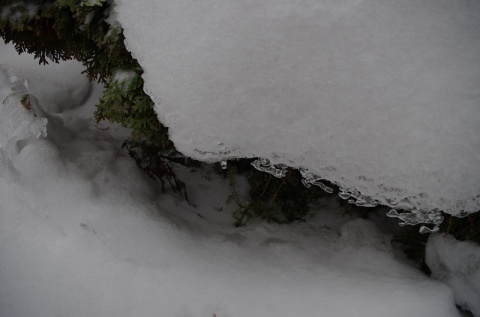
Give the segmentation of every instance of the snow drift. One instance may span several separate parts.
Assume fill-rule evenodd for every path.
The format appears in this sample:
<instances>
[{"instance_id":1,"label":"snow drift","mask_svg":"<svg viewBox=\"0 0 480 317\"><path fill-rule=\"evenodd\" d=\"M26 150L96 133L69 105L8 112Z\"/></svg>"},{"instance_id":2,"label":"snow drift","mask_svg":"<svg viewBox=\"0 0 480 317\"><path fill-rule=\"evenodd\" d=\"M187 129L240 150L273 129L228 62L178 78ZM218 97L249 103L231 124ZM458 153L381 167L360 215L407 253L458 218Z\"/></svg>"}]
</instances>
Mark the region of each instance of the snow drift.
<instances>
[{"instance_id":1,"label":"snow drift","mask_svg":"<svg viewBox=\"0 0 480 317\"><path fill-rule=\"evenodd\" d=\"M480 246L475 243L467 241L458 241L452 236L443 236L436 234L430 236L426 247L426 262L432 272L432 277L442 281L449 285L454 292L456 303L462 307L472 312L474 316L480 316Z\"/></svg>"},{"instance_id":2,"label":"snow drift","mask_svg":"<svg viewBox=\"0 0 480 317\"><path fill-rule=\"evenodd\" d=\"M126 44L143 67L147 91L156 103L155 109L161 122L170 128L171 139L183 154L205 161L216 161L239 157L262 157L275 164L281 163L306 169L318 179L326 179L340 186L344 197L357 198L360 204L374 204L378 202L396 208L410 209L420 213L417 222L437 217L435 213L424 215L424 211L441 210L462 217L480 209L480 35L480 2L471 0L334 0L259 1L211 0L198 1L116 0L116 15L125 30Z\"/></svg>"}]
</instances>

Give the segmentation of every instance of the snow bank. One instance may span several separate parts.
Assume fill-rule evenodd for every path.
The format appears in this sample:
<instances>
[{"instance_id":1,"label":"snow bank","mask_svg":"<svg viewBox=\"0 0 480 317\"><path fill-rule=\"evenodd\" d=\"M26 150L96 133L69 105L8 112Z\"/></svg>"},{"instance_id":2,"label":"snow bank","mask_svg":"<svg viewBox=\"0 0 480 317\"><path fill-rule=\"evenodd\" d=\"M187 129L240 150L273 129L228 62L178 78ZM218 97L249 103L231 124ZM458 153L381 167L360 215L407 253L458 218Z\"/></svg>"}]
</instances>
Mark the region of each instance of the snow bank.
<instances>
[{"instance_id":1,"label":"snow bank","mask_svg":"<svg viewBox=\"0 0 480 317\"><path fill-rule=\"evenodd\" d=\"M442 237L440 234L430 235L427 245L426 252L426 262L432 272L432 277L444 282L450 286L454 292L456 303L465 309L470 310L476 317L480 317L480 246L472 242L467 242L457 241L454 237L450 236Z\"/></svg>"},{"instance_id":2,"label":"snow bank","mask_svg":"<svg viewBox=\"0 0 480 317\"><path fill-rule=\"evenodd\" d=\"M480 2L468 0L385 1L379 0L216 1L212 0L198 1L116 0L117 17L125 30L126 44L143 67L146 89L155 102L159 120L170 128L171 139L183 154L205 161L216 161L237 157L264 157L273 163L305 168L317 178L330 180L343 188L343 196L357 198L360 204L381 204L417 211L443 210L451 214L462 216L480 210L480 111L479 107L480 59ZM434 213L418 216L421 221L437 217Z\"/></svg>"},{"instance_id":3,"label":"snow bank","mask_svg":"<svg viewBox=\"0 0 480 317\"><path fill-rule=\"evenodd\" d=\"M0 167L0 315L12 317L82 316L200 316L211 317L276 316L354 316L377 317L392 316L443 317L458 316L450 289L440 282L430 280L418 271L395 260L386 238L367 221L359 220L336 225L315 223L284 226L263 224L240 229L217 224L198 214L221 214L210 204L199 209L172 195L159 195L159 188L143 175L132 160L118 150L122 141L112 137L108 130L98 129L88 120L44 113L47 123L47 135L32 133L29 124L20 128L1 126L0 163L9 160ZM1 109L21 109L3 113L13 122L42 120L19 104L20 95L15 87L21 83L0 67ZM194 197L204 197L207 203L226 199L205 197L205 192L213 192L226 187L225 180L219 176L215 178L197 180L198 187L188 188ZM8 147L12 141L18 146ZM184 173L192 174L189 168Z\"/></svg>"}]
</instances>

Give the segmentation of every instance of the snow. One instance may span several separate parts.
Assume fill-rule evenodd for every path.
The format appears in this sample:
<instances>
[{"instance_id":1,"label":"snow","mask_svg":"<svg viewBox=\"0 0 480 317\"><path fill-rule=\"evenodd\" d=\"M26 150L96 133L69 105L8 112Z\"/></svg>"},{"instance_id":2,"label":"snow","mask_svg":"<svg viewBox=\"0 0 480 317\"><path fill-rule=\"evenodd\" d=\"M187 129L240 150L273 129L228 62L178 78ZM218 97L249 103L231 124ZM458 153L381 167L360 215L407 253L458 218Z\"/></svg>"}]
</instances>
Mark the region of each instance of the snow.
<instances>
[{"instance_id":1,"label":"snow","mask_svg":"<svg viewBox=\"0 0 480 317\"><path fill-rule=\"evenodd\" d=\"M106 0L83 0L80 5L83 6L102 6L105 1Z\"/></svg>"},{"instance_id":2,"label":"snow","mask_svg":"<svg viewBox=\"0 0 480 317\"><path fill-rule=\"evenodd\" d=\"M35 15L38 10L38 4L32 3L24 3L20 1L17 3L12 3L8 5L4 5L0 13L0 17L3 21L8 15L9 21L14 21L17 19L21 18L23 16L29 16L31 17ZM23 9L21 14L18 11L12 10L11 9L16 7L19 7Z\"/></svg>"},{"instance_id":3,"label":"snow","mask_svg":"<svg viewBox=\"0 0 480 317\"><path fill-rule=\"evenodd\" d=\"M136 73L134 71L128 70L129 71L120 69L114 72L112 76L111 81L113 83L125 85L129 85L128 84L132 79L136 77Z\"/></svg>"},{"instance_id":4,"label":"snow","mask_svg":"<svg viewBox=\"0 0 480 317\"><path fill-rule=\"evenodd\" d=\"M425 215L429 211L441 210L461 216L480 210L480 125L480 89L480 2L471 0L371 0L221 1L207 0L199 1L117 0L115 9L118 20L125 30L126 44L144 70L145 88L156 104L155 109L161 122L168 126L171 138L179 150L188 156L205 161L219 161L237 157L262 157L273 163L303 168L317 179L329 180L342 188L343 195L368 205L380 203L397 209L413 210L417 222L436 217L435 212Z\"/></svg>"},{"instance_id":5,"label":"snow","mask_svg":"<svg viewBox=\"0 0 480 317\"><path fill-rule=\"evenodd\" d=\"M27 84L29 92L34 95L48 112L53 113L76 108L85 102L91 92L92 87L85 76L80 73L85 69L80 63L73 61L66 61L59 64L50 61L49 67L44 67L35 60L25 53L18 56L12 44L5 45L2 40L0 47L0 65L6 65L14 71L16 75L27 80Z\"/></svg>"},{"instance_id":6,"label":"snow","mask_svg":"<svg viewBox=\"0 0 480 317\"><path fill-rule=\"evenodd\" d=\"M90 98L79 108L50 113L39 98L29 94L36 112L24 108L20 102L25 93L30 93L25 85L49 88L54 78L65 76L66 90L56 95L72 103L70 91L82 88L83 82L67 80L78 66L73 64L61 64L64 74L42 70L42 81L26 82L13 71L0 67L0 99L1 103L0 157L0 315L12 317L87 316L200 316L211 317L276 316L356 316L375 317L394 316L443 317L458 316L451 289L441 282L432 280L394 255L387 236L379 231L372 222L344 215L336 199L328 198L317 206L317 215L308 222L284 226L257 222L245 228L234 228L231 216L234 205L224 203L229 193L227 180L206 165L199 169L176 167L177 175L187 181L191 204L172 192L161 194L160 186L144 175L120 147L123 140L112 127L100 127L83 116L96 100ZM240 194L245 191L245 180L236 180Z\"/></svg>"},{"instance_id":7,"label":"snow","mask_svg":"<svg viewBox=\"0 0 480 317\"><path fill-rule=\"evenodd\" d=\"M457 241L454 237L435 234L430 237L427 244L426 253L426 262L432 272L433 278L443 281L451 287L454 292L456 303L462 307L471 311L476 316L480 316L480 246L472 242L464 241Z\"/></svg>"},{"instance_id":8,"label":"snow","mask_svg":"<svg viewBox=\"0 0 480 317\"><path fill-rule=\"evenodd\" d=\"M3 87L1 92L4 106L0 110L0 121L2 134L0 138L1 147L7 150L17 147L19 143L31 136L37 138L41 136L46 136L47 119L41 116L41 111L38 111L38 104L36 100L30 97L25 98L27 91L21 80L7 71L3 71L1 81L4 82L9 82L10 86ZM24 100L25 105L22 105L23 98Z\"/></svg>"}]
</instances>

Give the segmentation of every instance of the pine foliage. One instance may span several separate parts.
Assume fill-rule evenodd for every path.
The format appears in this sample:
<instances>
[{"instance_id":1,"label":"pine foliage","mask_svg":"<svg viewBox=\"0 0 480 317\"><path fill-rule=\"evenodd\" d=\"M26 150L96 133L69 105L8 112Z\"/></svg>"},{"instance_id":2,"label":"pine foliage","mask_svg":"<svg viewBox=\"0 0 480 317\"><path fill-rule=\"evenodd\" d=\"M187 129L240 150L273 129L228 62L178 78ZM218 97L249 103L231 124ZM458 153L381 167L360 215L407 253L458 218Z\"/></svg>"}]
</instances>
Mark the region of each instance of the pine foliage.
<instances>
[{"instance_id":1,"label":"pine foliage","mask_svg":"<svg viewBox=\"0 0 480 317\"><path fill-rule=\"evenodd\" d=\"M50 61L56 62L74 59L82 62L86 69L85 72L90 80L96 80L106 84L105 95L97 108L95 115L97 120L107 120L120 123L124 126L132 129L132 135L135 140L143 139L169 147L173 145L168 141L168 130L159 122L153 109L153 103L149 96L143 91L143 81L141 77L141 68L139 64L125 48L123 32L120 26L108 17L112 8L110 1L102 0L46 0L22 1L4 0L0 8L0 35L6 43L13 42L18 53L26 52L34 55L41 64L46 64ZM111 80L116 78L112 75L119 69L130 69L135 71L136 77L127 85L121 85Z\"/></svg>"},{"instance_id":2,"label":"pine foliage","mask_svg":"<svg viewBox=\"0 0 480 317\"><path fill-rule=\"evenodd\" d=\"M306 188L301 182L301 175L297 170L289 168L285 177L279 179L270 174L256 170L251 165L252 160L243 159L229 163L228 174L230 180L231 192L230 200L232 200L238 205L233 215L236 221L235 226L244 226L251 220L258 217L269 222L280 223L291 223L297 221L305 221L306 217L311 213L311 203L321 197L327 195L324 191L317 187ZM244 174L247 178L249 184L248 201L243 201L237 192L234 180L234 175L238 173Z\"/></svg>"},{"instance_id":3,"label":"pine foliage","mask_svg":"<svg viewBox=\"0 0 480 317\"><path fill-rule=\"evenodd\" d=\"M159 123L156 114L153 109L154 104L150 97L144 93L143 88L144 82L141 77L142 69L138 67L132 70L128 70L117 68L105 86L104 94L99 103L95 112L95 118L97 121L106 120L119 123L132 129L132 136L134 140L142 140L159 145L165 150L173 148L173 145L168 138L168 129Z\"/></svg>"}]
</instances>

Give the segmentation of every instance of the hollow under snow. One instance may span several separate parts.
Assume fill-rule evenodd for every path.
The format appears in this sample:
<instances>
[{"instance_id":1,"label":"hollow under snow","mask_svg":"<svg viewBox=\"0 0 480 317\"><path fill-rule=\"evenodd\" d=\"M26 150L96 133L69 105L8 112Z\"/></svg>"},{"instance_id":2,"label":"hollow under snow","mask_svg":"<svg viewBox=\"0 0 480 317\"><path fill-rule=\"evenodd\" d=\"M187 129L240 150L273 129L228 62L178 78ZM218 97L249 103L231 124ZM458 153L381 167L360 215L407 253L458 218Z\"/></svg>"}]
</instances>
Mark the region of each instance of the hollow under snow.
<instances>
[{"instance_id":1,"label":"hollow under snow","mask_svg":"<svg viewBox=\"0 0 480 317\"><path fill-rule=\"evenodd\" d=\"M155 109L161 121L170 128L171 139L184 154L201 160L212 161L238 157L260 157L295 167L301 167L348 190L355 190L386 205L417 210L440 209L452 214L461 215L480 210L480 2L473 0L287 0L244 1L226 0L169 1L147 0L132 1L116 0L116 15L125 31L126 43L143 68L147 91L156 103Z\"/></svg>"}]
</instances>

